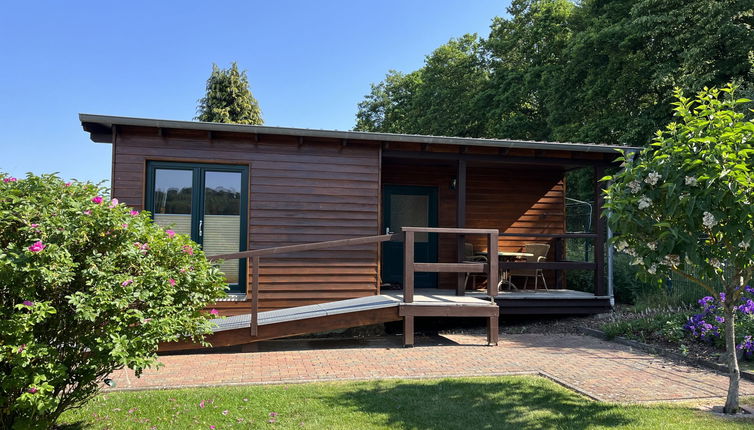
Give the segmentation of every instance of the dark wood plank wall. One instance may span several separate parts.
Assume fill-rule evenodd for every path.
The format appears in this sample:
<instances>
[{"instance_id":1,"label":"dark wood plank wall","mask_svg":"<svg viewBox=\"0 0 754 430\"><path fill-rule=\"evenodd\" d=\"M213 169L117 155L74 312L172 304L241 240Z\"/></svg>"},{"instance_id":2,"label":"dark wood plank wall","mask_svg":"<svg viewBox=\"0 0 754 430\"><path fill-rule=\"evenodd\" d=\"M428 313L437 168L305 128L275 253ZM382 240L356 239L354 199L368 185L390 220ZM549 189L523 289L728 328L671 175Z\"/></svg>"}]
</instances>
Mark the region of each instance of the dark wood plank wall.
<instances>
[{"instance_id":1,"label":"dark wood plank wall","mask_svg":"<svg viewBox=\"0 0 754 430\"><path fill-rule=\"evenodd\" d=\"M498 228L501 232L516 233L563 233L565 228L563 171L558 168L531 167L527 168L502 166L492 167L469 165L467 172L467 197L466 228ZM440 227L456 227L456 205L457 191L451 189L450 185L457 172L455 166L431 165L396 161L383 164L382 175L384 185L437 186L439 198L439 210L438 223ZM456 238L451 235L439 235L439 261L444 262L457 261ZM542 243L542 238L506 238L499 239L500 251L518 251L526 242ZM456 274L440 274L440 288L455 288ZM467 241L472 242L477 250L486 250L485 237L468 236ZM547 273L548 285L554 286L554 276Z\"/></svg>"},{"instance_id":2,"label":"dark wood plank wall","mask_svg":"<svg viewBox=\"0 0 754 430\"><path fill-rule=\"evenodd\" d=\"M147 160L167 160L209 163L249 165L249 248L254 249L373 235L379 232L379 146L375 144L344 145L341 141L321 142L302 142L295 137L260 136L258 141L252 136L212 134L173 130L158 137L156 130L120 128L114 149L113 182L113 195L127 204L142 209L144 202L145 171ZM260 273L260 307L265 310L310 304L375 294L377 290L378 250L375 245L324 250L262 258Z\"/></svg>"}]
</instances>

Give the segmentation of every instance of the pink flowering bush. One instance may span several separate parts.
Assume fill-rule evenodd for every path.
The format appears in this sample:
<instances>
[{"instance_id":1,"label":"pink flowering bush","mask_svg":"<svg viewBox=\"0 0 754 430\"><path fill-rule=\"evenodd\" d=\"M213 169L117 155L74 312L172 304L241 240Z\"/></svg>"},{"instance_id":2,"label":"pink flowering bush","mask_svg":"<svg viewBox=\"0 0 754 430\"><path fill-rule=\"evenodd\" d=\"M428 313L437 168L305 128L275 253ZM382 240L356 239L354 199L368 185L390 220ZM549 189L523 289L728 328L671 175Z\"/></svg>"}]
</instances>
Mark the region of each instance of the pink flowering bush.
<instances>
[{"instance_id":1,"label":"pink flowering bush","mask_svg":"<svg viewBox=\"0 0 754 430\"><path fill-rule=\"evenodd\" d=\"M139 374L146 368L157 364L157 344L187 336L198 342L210 331L210 314L201 310L208 304L223 296L226 285L223 276L187 236L167 233L152 221L147 213L139 213L106 197L106 190L89 183L65 183L55 175L29 176L23 180L0 174L0 334L0 428L50 428L62 412L81 405L98 392L105 377L116 369L127 367Z\"/></svg>"}]
</instances>

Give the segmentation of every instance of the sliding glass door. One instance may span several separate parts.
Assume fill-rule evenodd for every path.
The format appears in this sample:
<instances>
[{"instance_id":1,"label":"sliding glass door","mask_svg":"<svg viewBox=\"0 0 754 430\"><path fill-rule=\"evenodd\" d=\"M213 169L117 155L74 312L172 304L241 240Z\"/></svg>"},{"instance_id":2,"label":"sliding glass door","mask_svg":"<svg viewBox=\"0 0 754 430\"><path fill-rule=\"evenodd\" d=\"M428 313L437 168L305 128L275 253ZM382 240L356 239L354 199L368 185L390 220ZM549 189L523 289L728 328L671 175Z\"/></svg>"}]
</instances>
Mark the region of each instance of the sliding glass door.
<instances>
[{"instance_id":1,"label":"sliding glass door","mask_svg":"<svg viewBox=\"0 0 754 430\"><path fill-rule=\"evenodd\" d=\"M149 162L148 167L146 209L152 213L155 222L178 233L189 234L193 240L200 244L208 256L231 253L246 250L248 178L248 169L244 166L158 162ZM225 275L231 292L244 292L246 269L245 260L227 260L219 267Z\"/></svg>"}]
</instances>

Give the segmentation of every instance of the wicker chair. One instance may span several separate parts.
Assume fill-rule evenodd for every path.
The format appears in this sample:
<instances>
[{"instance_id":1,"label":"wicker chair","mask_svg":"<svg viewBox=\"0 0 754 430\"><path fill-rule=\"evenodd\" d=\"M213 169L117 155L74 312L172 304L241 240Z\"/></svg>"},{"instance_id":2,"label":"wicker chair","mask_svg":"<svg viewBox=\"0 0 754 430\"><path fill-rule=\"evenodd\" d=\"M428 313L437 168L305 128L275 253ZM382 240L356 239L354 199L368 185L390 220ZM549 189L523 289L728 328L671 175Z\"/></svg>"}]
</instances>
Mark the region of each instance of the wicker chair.
<instances>
[{"instance_id":1,"label":"wicker chair","mask_svg":"<svg viewBox=\"0 0 754 430\"><path fill-rule=\"evenodd\" d=\"M531 243L523 246L524 252L533 254L533 256L526 257L526 263L534 263L546 261L546 256L549 250L550 246L549 244ZM535 278L535 291L538 287L538 281L540 277L542 279L545 290L548 290L545 278L542 269L511 269L510 274L511 277L516 276L525 277L524 290L528 283L528 278L533 277Z\"/></svg>"}]
</instances>

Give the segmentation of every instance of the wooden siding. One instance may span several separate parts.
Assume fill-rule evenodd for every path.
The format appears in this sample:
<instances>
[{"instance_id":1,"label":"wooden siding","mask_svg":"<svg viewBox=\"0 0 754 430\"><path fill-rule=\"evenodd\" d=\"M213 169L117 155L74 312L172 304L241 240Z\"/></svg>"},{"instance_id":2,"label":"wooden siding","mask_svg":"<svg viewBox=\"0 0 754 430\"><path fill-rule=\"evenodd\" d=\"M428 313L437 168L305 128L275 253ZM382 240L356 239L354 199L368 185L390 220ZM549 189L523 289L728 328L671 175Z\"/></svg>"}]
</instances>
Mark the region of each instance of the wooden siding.
<instances>
[{"instance_id":1,"label":"wooden siding","mask_svg":"<svg viewBox=\"0 0 754 430\"><path fill-rule=\"evenodd\" d=\"M466 225L461 227L474 228L497 228L502 233L564 233L565 227L563 171L558 168L533 167L527 168L501 166L495 167L479 166L469 163L467 173L467 188ZM457 173L456 166L416 164L394 161L383 164L382 175L384 185L437 186L439 198L438 227L456 227L456 209L457 191L451 189L451 182ZM440 235L438 253L440 262L457 261L456 238L452 235ZM518 251L525 243L532 242L542 243L542 239L501 237L499 241L500 251ZM454 274L440 273L439 288L455 289L456 278ZM486 250L485 238L469 236L466 241L472 242L477 250ZM547 273L548 285L554 285L554 277Z\"/></svg>"},{"instance_id":2,"label":"wooden siding","mask_svg":"<svg viewBox=\"0 0 754 430\"><path fill-rule=\"evenodd\" d=\"M151 130L120 128L114 149L113 176L113 195L123 202L138 209L144 208L146 163L150 160L249 165L249 249L254 249L373 235L379 232L379 145L344 145L340 142L303 143L294 137L260 136L258 142L251 136L204 134L176 131L160 137ZM378 251L375 245L324 250L262 258L260 272L260 309L267 310L372 295L377 292L377 273Z\"/></svg>"}]
</instances>

